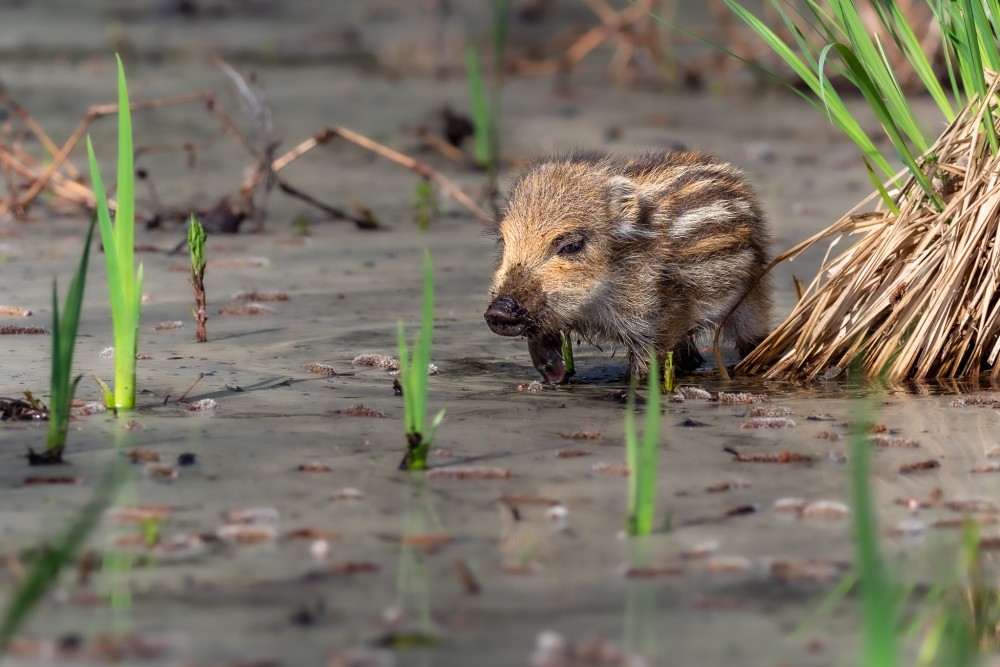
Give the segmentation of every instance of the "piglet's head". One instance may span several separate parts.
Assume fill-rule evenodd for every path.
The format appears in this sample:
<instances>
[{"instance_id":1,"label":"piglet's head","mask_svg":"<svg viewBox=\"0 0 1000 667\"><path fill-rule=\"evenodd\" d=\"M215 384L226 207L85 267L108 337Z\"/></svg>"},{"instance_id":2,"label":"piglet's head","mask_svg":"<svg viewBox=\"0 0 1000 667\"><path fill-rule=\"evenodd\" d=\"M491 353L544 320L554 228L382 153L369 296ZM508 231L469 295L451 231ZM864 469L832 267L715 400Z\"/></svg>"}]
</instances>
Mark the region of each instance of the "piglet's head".
<instances>
[{"instance_id":1,"label":"piglet's head","mask_svg":"<svg viewBox=\"0 0 1000 667\"><path fill-rule=\"evenodd\" d=\"M561 351L560 332L573 330L590 317L598 317L601 304L614 273L623 230L633 224L636 195L634 184L628 179L609 175L591 165L568 162L543 163L530 170L515 183L498 226L500 251L499 265L494 276L484 317L489 328L500 336L526 336L533 363L547 382L556 383L566 379Z\"/></svg>"}]
</instances>

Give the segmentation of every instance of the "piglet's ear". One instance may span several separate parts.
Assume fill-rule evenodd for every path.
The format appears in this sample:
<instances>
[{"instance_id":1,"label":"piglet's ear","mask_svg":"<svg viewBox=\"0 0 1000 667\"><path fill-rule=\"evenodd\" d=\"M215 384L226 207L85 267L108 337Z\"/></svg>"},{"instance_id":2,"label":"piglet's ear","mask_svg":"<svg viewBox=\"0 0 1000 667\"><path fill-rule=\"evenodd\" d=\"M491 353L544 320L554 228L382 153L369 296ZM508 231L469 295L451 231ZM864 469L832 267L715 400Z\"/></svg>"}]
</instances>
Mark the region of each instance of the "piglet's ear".
<instances>
[{"instance_id":1,"label":"piglet's ear","mask_svg":"<svg viewBox=\"0 0 1000 667\"><path fill-rule=\"evenodd\" d=\"M609 195L611 212L621 226L630 228L637 224L640 214L640 205L638 187L634 180L621 176L616 176L609 179Z\"/></svg>"}]
</instances>

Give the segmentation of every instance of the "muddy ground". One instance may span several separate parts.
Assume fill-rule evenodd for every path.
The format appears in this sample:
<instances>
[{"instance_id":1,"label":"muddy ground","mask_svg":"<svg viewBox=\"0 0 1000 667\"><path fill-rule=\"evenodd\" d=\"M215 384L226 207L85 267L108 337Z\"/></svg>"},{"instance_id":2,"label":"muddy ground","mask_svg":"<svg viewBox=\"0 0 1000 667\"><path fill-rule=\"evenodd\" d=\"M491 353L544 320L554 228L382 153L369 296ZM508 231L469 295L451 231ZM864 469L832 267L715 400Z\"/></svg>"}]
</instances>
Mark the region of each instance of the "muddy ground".
<instances>
[{"instance_id":1,"label":"muddy ground","mask_svg":"<svg viewBox=\"0 0 1000 667\"><path fill-rule=\"evenodd\" d=\"M166 253L184 237L178 226L138 233L145 276L138 379L140 408L125 418L99 412L73 421L66 467L29 469L22 454L44 443L44 425L5 422L0 430L0 601L10 597L27 551L71 522L122 450L147 449L173 472L136 463L116 507L162 508L158 547L135 545L139 521L108 517L89 545L96 552L131 552L132 565L82 581L74 570L40 606L8 664L49 664L54 658L30 657L55 640L78 662L103 664L121 649L128 665L443 665L610 664L771 666L852 664L857 648L857 609L851 599L817 614L818 603L853 562L847 502L847 420L865 418L884 426L882 447L873 447L874 480L892 570L914 582L941 580L952 567L960 534L954 521L972 508L995 536L996 482L983 468L1000 431L990 405L955 407L954 387L872 389L861 417L837 381L804 385L717 380L709 369L682 382L707 391L766 393L767 403L739 404L697 396L664 405L657 516L668 527L641 544L622 538L626 508L621 402L623 359L584 345L578 353L579 374L569 386L522 392L535 377L524 342L491 335L481 317L496 249L480 223L448 199L426 233L413 223L414 175L341 142L300 160L286 175L297 186L341 207L356 199L375 214L382 228L366 232L277 193L271 196L263 231L209 238L209 343L195 344L185 257ZM303 3L266 5L264 15L182 21L161 5L134 3L95 15L67 2L49 15L24 3L5 3L0 29L2 83L55 138L64 138L89 105L114 98L111 49L127 42L135 56L125 61L135 98L212 88L235 111L224 76L197 54L215 47L264 81L284 148L335 122L425 159L476 196L485 177L422 149L412 130L444 104L468 109L466 80L403 70L426 51L418 7L345 2L339 14ZM742 166L761 194L778 251L831 224L870 189L855 152L818 113L790 94L723 78L702 89L609 83L600 52L573 76L570 94L557 93L551 78L514 78L503 88L502 149L509 162L581 145L620 152L684 145L711 151ZM38 206L28 221L0 220L0 304L32 309L29 318L2 317L2 325L48 325L52 277L65 286L80 253L86 218ZM135 115L137 145L199 144L194 170L177 154L148 155L139 159L168 205L210 201L238 187L245 162L206 113L194 106ZM423 249L433 255L437 301L429 409L447 409L426 476L396 472L404 447L402 405L388 371L351 364L360 353L395 354L397 320L413 332L419 315ZM81 401L100 400L92 374L111 380L112 362L100 354L112 341L102 256L93 256L76 355ZM0 335L0 395L48 394L48 336ZM776 270L777 313L788 313L794 298L791 276L813 277L819 258L811 255ZM220 315L244 289L284 292L265 315ZM557 643L550 631L608 661L564 663L535 654L537 642ZM483 38L489 18L462 5L448 34ZM96 123L93 140L110 176L115 147L112 120ZM256 508L243 542L231 543L226 513ZM737 461L724 447L766 460L788 452L812 459L801 463ZM978 500L914 510L896 501L930 498L936 488L944 500ZM753 428L754 408L787 418L786 428ZM455 479L467 465L496 468L501 479ZM931 460L940 465L925 472L903 473L900 466ZM64 476L76 484L28 484L34 476ZM130 604L109 604L108 590L130 593ZM217 407L194 412L186 405L213 398ZM181 405L177 400L201 372L205 375ZM335 375L310 373L310 364L327 364ZM632 656L614 661L613 644ZM176 463L187 452L196 464Z\"/></svg>"}]
</instances>

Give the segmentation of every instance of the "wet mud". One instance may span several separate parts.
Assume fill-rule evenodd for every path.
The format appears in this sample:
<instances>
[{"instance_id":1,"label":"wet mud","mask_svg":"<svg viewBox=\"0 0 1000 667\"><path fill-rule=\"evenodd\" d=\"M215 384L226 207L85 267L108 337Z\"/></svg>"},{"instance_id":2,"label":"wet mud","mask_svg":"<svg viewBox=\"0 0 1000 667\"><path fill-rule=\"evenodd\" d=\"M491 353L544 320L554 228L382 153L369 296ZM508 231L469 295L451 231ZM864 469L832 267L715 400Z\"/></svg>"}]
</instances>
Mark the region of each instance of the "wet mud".
<instances>
[{"instance_id":1,"label":"wet mud","mask_svg":"<svg viewBox=\"0 0 1000 667\"><path fill-rule=\"evenodd\" d=\"M997 393L963 385L867 389L861 402L849 400L844 378L802 385L739 379L723 383L708 369L678 379L686 391L663 404L657 516L663 528L646 541L625 539L624 358L582 344L570 384L539 387L526 341L493 335L482 320L497 249L481 223L450 200L424 233L414 223L414 174L347 145L338 144L289 168L288 178L327 201L364 204L381 222L375 231L325 219L299 200L271 194L262 232L208 236L208 342L197 344L185 258L165 253L184 238L177 226L137 232L137 241L163 251L138 253L145 275L136 412L116 417L93 406L101 393L91 374L111 380L111 324L101 255L93 254L75 361L84 378L63 466L36 475L23 456L44 441L45 424L8 420L0 428L0 600L7 600L35 547L73 520L113 461L126 460L130 480L83 554L30 621L7 663L45 664L48 650L85 664L242 665L849 665L857 650L857 609L849 599L831 613L815 614L821 599L853 566L848 499L849 423L864 419L885 427L871 434L875 491L890 569L910 581L929 583L956 561L963 515L976 519L986 539L997 540ZM607 83L599 71L577 78L572 98L554 94L552 79L513 78L503 89L502 149L513 162L577 145L626 152L675 145L707 150L746 169L769 217L775 250L784 249L831 222L868 192L867 177L855 154L819 113L781 91L648 89ZM426 159L475 197L484 176L422 151L412 128L441 105L466 106L465 80L378 76L353 62L307 62L267 63L255 67L273 106L277 133L288 145L335 121ZM46 399L49 370L48 337L11 333L2 328L50 325L52 277L66 285L82 246L86 217L49 215L42 207L27 223L0 219L0 305L0 392L12 412L25 390ZM437 303L428 410L447 409L424 475L396 471L406 447L402 404L390 369L353 363L362 354L395 356L397 321L411 334L419 325L423 249L434 261ZM243 161L206 114L175 110L136 115L136 143L205 142L193 175L183 156L152 154L142 158L165 202L209 201L238 186ZM57 136L66 136L87 106L113 97L111 59L25 60L2 78ZM211 65L153 60L130 66L130 82L137 97L227 84ZM808 256L775 271L776 312L786 313L795 299L791 275L810 280L820 258ZM110 170L115 143L111 122L94 126L94 142ZM108 574L91 571L108 552L131 554L128 565Z\"/></svg>"}]
</instances>

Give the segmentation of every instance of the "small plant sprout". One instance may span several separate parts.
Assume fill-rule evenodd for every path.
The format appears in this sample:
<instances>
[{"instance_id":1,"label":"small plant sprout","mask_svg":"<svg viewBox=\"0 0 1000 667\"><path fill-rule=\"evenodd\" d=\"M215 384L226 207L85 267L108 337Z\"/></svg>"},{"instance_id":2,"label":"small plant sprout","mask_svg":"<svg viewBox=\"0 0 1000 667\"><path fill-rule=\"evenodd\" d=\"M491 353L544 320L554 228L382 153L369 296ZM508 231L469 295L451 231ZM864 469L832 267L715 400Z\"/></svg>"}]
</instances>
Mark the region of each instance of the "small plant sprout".
<instances>
[{"instance_id":1,"label":"small plant sprout","mask_svg":"<svg viewBox=\"0 0 1000 667\"><path fill-rule=\"evenodd\" d=\"M114 224L110 216L108 203L92 143L88 134L87 145L91 175L106 264L112 314L115 357L114 394L102 383L107 407L128 410L134 408L136 388L136 361L138 349L138 329L141 306L143 268L141 263L134 275L134 176L132 131L129 99L123 66L117 55L119 109L118 118L118 178Z\"/></svg>"},{"instance_id":2,"label":"small plant sprout","mask_svg":"<svg viewBox=\"0 0 1000 667\"><path fill-rule=\"evenodd\" d=\"M71 379L72 363L86 280L86 275L94 226L93 220L89 227L79 266L70 283L64 308L60 314L57 299L57 284L54 280L52 297L53 309L51 386L50 394L48 435L46 448L55 459L60 459L68 436L70 406L81 376Z\"/></svg>"},{"instance_id":3,"label":"small plant sprout","mask_svg":"<svg viewBox=\"0 0 1000 667\"><path fill-rule=\"evenodd\" d=\"M144 520L140 522L140 528L144 544L151 547L159 543L161 535L161 529L163 521L162 517L152 517Z\"/></svg>"},{"instance_id":4,"label":"small plant sprout","mask_svg":"<svg viewBox=\"0 0 1000 667\"><path fill-rule=\"evenodd\" d=\"M630 390L625 415L625 438L629 486L627 531L629 535L639 536L649 535L653 527L656 491L660 409L660 389L659 366L654 353L650 351L650 361L645 426L641 444L635 430L634 422L635 402L635 386Z\"/></svg>"},{"instance_id":5,"label":"small plant sprout","mask_svg":"<svg viewBox=\"0 0 1000 667\"><path fill-rule=\"evenodd\" d=\"M492 153L493 143L491 138L494 124L486 94L478 53L475 46L471 44L467 47L466 57L472 106L472 116L474 132L473 137L473 158L476 165L486 168L492 164L494 157Z\"/></svg>"},{"instance_id":6,"label":"small plant sprout","mask_svg":"<svg viewBox=\"0 0 1000 667\"><path fill-rule=\"evenodd\" d=\"M208 318L204 278L207 261L205 257L205 248L206 234L203 227L193 214L189 223L187 241L191 264L191 282L195 298L195 306L192 311L197 324L197 342L207 342L206 322Z\"/></svg>"},{"instance_id":7,"label":"small plant sprout","mask_svg":"<svg viewBox=\"0 0 1000 667\"><path fill-rule=\"evenodd\" d=\"M560 334L562 341L562 353L565 371L565 377L568 378L575 374L575 363L573 353L571 334L562 331Z\"/></svg>"},{"instance_id":8,"label":"small plant sprout","mask_svg":"<svg viewBox=\"0 0 1000 667\"><path fill-rule=\"evenodd\" d=\"M433 184L431 180L427 178L422 178L417 184L415 188L415 199L413 207L415 218L419 229L426 230L437 214L439 210L439 204Z\"/></svg>"},{"instance_id":9,"label":"small plant sprout","mask_svg":"<svg viewBox=\"0 0 1000 667\"><path fill-rule=\"evenodd\" d=\"M676 375L672 351L668 351L666 355L664 365L663 386L665 393L673 393L675 386L675 379Z\"/></svg>"},{"instance_id":10,"label":"small plant sprout","mask_svg":"<svg viewBox=\"0 0 1000 667\"><path fill-rule=\"evenodd\" d=\"M478 53L473 45L469 45L466 52L466 61L469 79L474 133L474 160L477 165L487 170L491 195L495 193L500 155L499 144L499 127L500 103L503 81L504 62L511 5L511 0L493 0L493 60L488 93L485 84Z\"/></svg>"},{"instance_id":11,"label":"small plant sprout","mask_svg":"<svg viewBox=\"0 0 1000 667\"><path fill-rule=\"evenodd\" d=\"M433 271L429 253L425 252L425 270L423 294L423 308L421 329L415 336L411 355L409 355L402 321L398 326L398 337L400 380L403 393L407 450L399 466L400 470L422 470L426 468L426 461L430 446L446 412L442 408L425 431L429 369L432 338L434 299Z\"/></svg>"}]
</instances>

